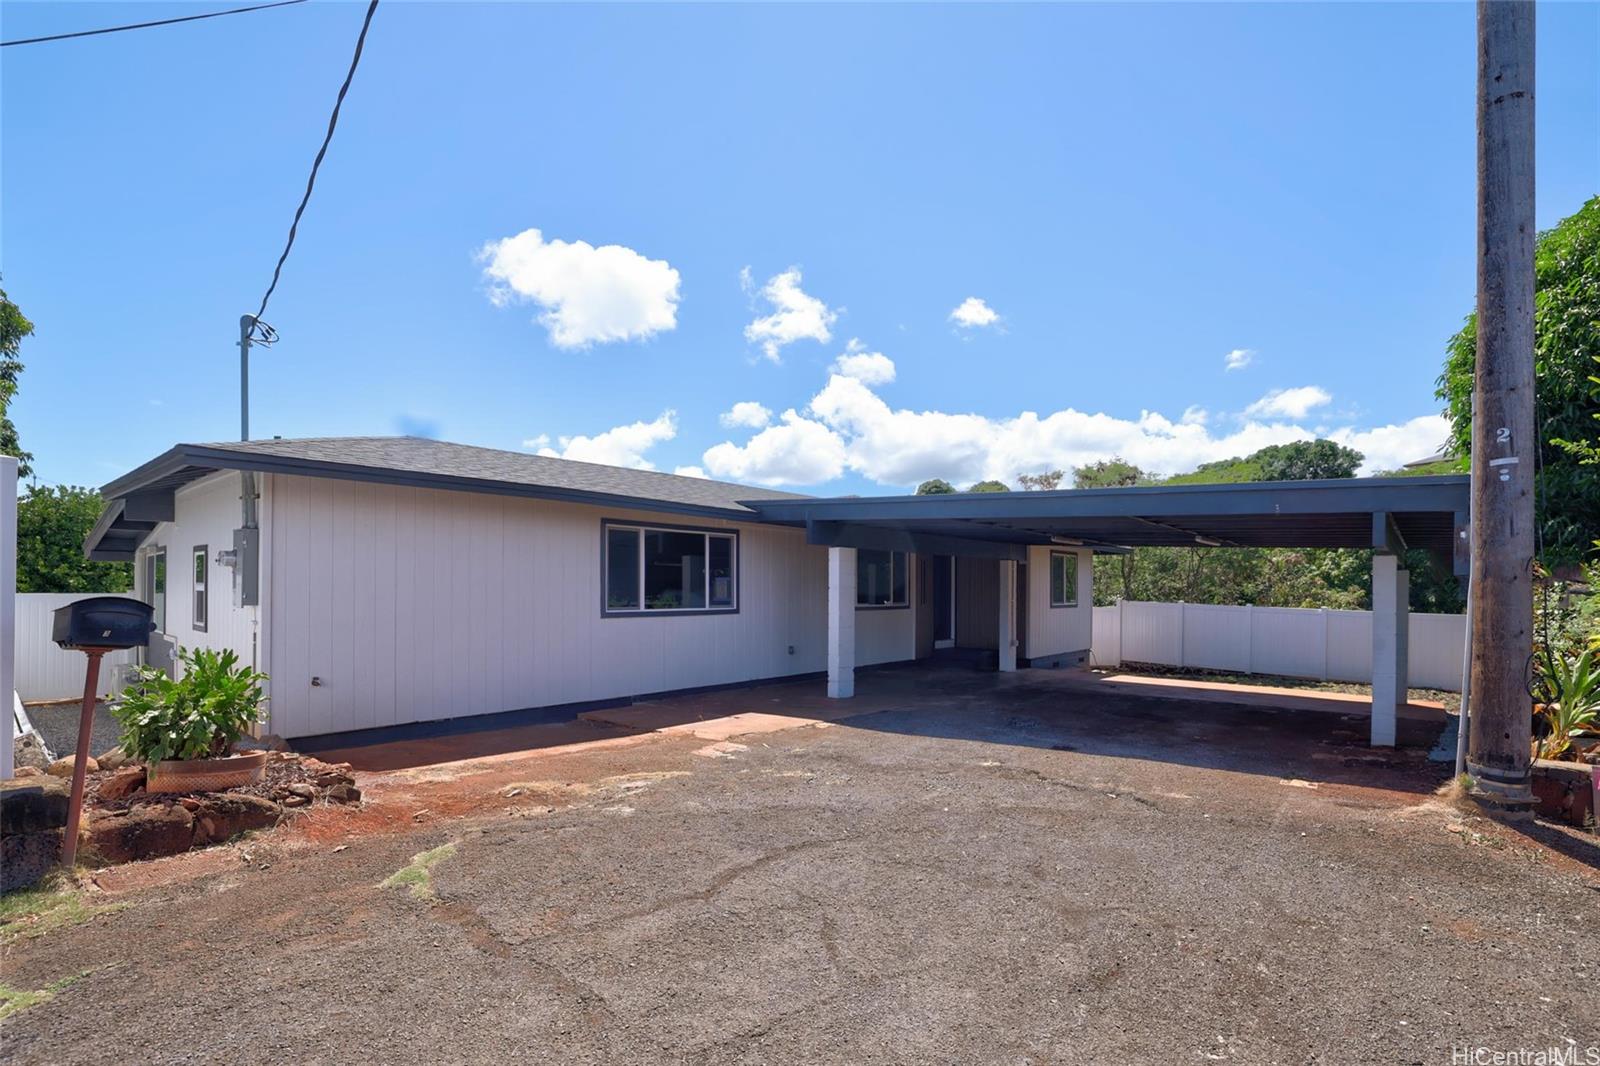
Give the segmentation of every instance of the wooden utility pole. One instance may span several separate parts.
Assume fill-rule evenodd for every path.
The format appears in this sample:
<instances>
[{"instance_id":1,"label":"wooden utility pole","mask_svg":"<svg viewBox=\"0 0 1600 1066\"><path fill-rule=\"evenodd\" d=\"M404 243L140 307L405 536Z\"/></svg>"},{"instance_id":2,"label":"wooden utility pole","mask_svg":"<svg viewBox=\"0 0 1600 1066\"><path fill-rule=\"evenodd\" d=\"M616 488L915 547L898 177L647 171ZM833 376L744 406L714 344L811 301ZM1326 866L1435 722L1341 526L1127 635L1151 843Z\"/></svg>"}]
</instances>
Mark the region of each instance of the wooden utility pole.
<instances>
[{"instance_id":1,"label":"wooden utility pole","mask_svg":"<svg viewBox=\"0 0 1600 1066\"><path fill-rule=\"evenodd\" d=\"M1478 53L1477 109L1478 247L1476 362L1472 432L1472 709L1467 769L1483 799L1512 809L1530 807L1531 700L1528 683L1532 664L1535 457L1537 453L1534 381L1534 131L1535 12L1532 0L1479 0L1477 7Z\"/></svg>"}]
</instances>

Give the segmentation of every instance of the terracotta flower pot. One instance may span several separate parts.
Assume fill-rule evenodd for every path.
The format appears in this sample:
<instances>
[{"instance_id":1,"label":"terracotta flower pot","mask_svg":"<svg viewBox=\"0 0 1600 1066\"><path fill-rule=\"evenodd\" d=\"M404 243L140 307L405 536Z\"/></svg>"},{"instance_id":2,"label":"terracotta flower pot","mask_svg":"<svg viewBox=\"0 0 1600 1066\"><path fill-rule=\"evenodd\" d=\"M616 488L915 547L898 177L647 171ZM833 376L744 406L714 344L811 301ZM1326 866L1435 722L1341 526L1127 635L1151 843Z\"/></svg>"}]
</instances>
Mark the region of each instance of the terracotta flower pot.
<instances>
[{"instance_id":1,"label":"terracotta flower pot","mask_svg":"<svg viewBox=\"0 0 1600 1066\"><path fill-rule=\"evenodd\" d=\"M261 779L267 760L267 751L207 759L185 760L162 760L150 766L145 788L149 792L184 793L202 791L219 791L251 784Z\"/></svg>"}]
</instances>

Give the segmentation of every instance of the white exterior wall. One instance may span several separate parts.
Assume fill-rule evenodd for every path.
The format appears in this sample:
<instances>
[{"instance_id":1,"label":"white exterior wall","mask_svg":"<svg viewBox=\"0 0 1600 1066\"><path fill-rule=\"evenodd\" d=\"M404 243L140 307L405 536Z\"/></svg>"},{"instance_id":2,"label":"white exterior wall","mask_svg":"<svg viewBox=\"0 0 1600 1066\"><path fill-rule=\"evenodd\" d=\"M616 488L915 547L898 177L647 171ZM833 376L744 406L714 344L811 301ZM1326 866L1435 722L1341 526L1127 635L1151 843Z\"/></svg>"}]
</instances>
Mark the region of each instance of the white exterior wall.
<instances>
[{"instance_id":1,"label":"white exterior wall","mask_svg":"<svg viewBox=\"0 0 1600 1066\"><path fill-rule=\"evenodd\" d=\"M907 553L907 608L858 608L855 613L856 651L856 667L913 660L917 657L916 640L916 606L919 597L918 556Z\"/></svg>"},{"instance_id":2,"label":"white exterior wall","mask_svg":"<svg viewBox=\"0 0 1600 1066\"><path fill-rule=\"evenodd\" d=\"M826 548L808 545L799 530L677 515L470 493L273 474L267 479L264 541L272 553L263 577L274 732L297 736L627 696L822 671L826 666ZM601 521L605 519L739 531L739 611L720 615L601 617ZM913 658L913 610L857 612L857 664Z\"/></svg>"},{"instance_id":3,"label":"white exterior wall","mask_svg":"<svg viewBox=\"0 0 1600 1066\"><path fill-rule=\"evenodd\" d=\"M144 541L136 557L134 596L150 603L150 590L145 588L145 559L154 549L163 547L167 550L166 621L162 631L181 647L236 651L242 663L264 670L265 656L255 645L258 608L234 606L232 569L215 564L217 551L232 548L234 530L241 524L240 475L236 472L220 472L177 490L173 522L159 524ZM208 550L208 621L206 631L194 629L192 549L203 544ZM265 561L267 549L264 544L262 552Z\"/></svg>"},{"instance_id":4,"label":"white exterior wall","mask_svg":"<svg viewBox=\"0 0 1600 1066\"><path fill-rule=\"evenodd\" d=\"M1027 631L1024 637L1023 652L1030 659L1090 650L1093 624L1093 566L1091 551L1066 552L1077 556L1077 606L1069 608L1050 606L1050 554L1065 549L1031 545L1028 552Z\"/></svg>"}]
</instances>

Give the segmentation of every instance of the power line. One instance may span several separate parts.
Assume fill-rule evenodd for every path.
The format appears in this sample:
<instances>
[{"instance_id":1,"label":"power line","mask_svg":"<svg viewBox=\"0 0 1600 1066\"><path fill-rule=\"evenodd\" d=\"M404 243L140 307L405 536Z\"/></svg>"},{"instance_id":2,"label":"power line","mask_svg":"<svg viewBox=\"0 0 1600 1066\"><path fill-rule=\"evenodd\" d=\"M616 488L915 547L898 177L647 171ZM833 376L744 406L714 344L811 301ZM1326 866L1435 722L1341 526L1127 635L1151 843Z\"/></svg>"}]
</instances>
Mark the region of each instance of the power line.
<instances>
[{"instance_id":1,"label":"power line","mask_svg":"<svg viewBox=\"0 0 1600 1066\"><path fill-rule=\"evenodd\" d=\"M307 0L278 0L276 2L161 20L23 39L0 42L0 47L33 44L107 34L168 25L300 4Z\"/></svg>"},{"instance_id":2,"label":"power line","mask_svg":"<svg viewBox=\"0 0 1600 1066\"><path fill-rule=\"evenodd\" d=\"M285 247L278 259L269 285L255 315L257 331L265 324L259 321L278 283L282 269L295 241L298 225L309 202L317 175L335 131L342 104L349 89L363 53L364 43L379 0L371 0L355 47L349 70L338 92L324 139L312 165L305 191L292 220ZM268 328L256 338L257 342L270 344L275 335Z\"/></svg>"}]
</instances>

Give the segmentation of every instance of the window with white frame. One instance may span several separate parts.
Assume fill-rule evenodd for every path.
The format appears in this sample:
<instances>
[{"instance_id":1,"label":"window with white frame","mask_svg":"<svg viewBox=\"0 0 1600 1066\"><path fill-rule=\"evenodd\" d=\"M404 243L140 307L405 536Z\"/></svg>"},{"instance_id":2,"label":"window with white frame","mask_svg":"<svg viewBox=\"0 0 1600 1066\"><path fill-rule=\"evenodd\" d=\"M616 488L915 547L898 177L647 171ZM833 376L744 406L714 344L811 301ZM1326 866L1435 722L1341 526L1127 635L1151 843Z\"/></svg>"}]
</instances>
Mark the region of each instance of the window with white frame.
<instances>
[{"instance_id":1,"label":"window with white frame","mask_svg":"<svg viewBox=\"0 0 1600 1066\"><path fill-rule=\"evenodd\" d=\"M857 549L857 581L856 602L858 607L908 607L907 584L907 556L906 552L869 549Z\"/></svg>"},{"instance_id":2,"label":"window with white frame","mask_svg":"<svg viewBox=\"0 0 1600 1066\"><path fill-rule=\"evenodd\" d=\"M153 607L153 620L156 625L156 631L165 633L166 619L166 550L159 547L150 551L145 555L144 566L143 597Z\"/></svg>"},{"instance_id":3,"label":"window with white frame","mask_svg":"<svg viewBox=\"0 0 1600 1066\"><path fill-rule=\"evenodd\" d=\"M738 533L684 528L608 523L604 524L604 612L608 614L644 614L674 612L726 612L738 609Z\"/></svg>"},{"instance_id":4,"label":"window with white frame","mask_svg":"<svg viewBox=\"0 0 1600 1066\"><path fill-rule=\"evenodd\" d=\"M207 546L201 545L192 549L193 595L193 610L192 621L193 629L204 632L208 628L208 577Z\"/></svg>"},{"instance_id":5,"label":"window with white frame","mask_svg":"<svg viewBox=\"0 0 1600 1066\"><path fill-rule=\"evenodd\" d=\"M1077 589L1077 571L1078 559L1076 553L1052 552L1050 558L1050 607L1076 607L1078 602Z\"/></svg>"}]
</instances>

